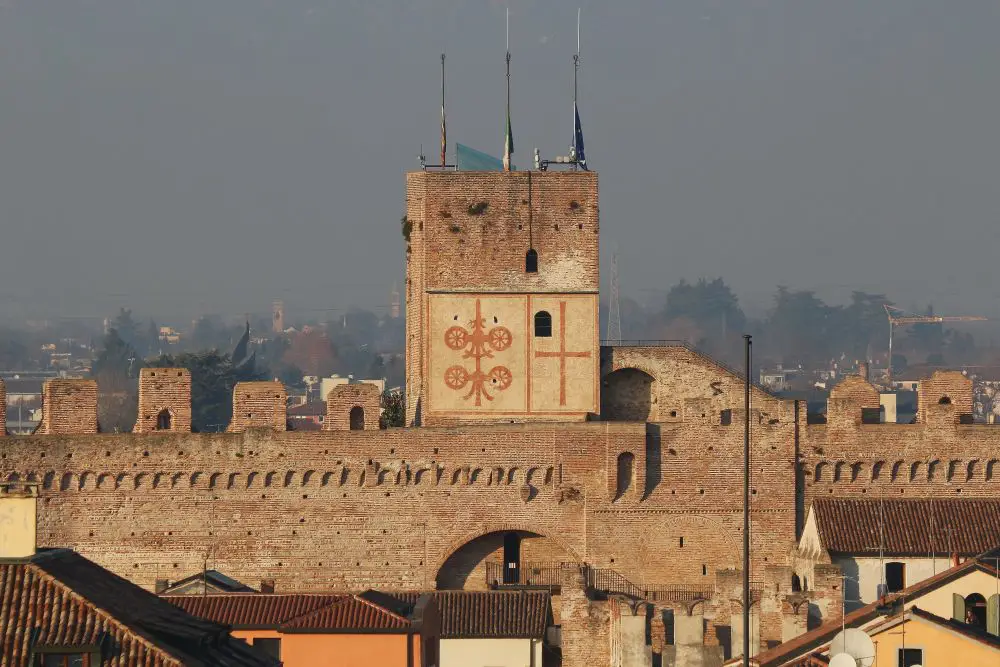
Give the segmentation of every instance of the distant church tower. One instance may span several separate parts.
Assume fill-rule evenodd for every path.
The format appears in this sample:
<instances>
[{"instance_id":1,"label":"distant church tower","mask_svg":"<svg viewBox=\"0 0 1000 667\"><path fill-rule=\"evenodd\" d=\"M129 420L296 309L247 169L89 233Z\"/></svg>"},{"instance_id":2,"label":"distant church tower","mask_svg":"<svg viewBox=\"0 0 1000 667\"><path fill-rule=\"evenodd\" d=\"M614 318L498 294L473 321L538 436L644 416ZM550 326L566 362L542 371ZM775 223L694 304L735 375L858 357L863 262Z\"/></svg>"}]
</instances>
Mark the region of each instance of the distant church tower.
<instances>
[{"instance_id":1,"label":"distant church tower","mask_svg":"<svg viewBox=\"0 0 1000 667\"><path fill-rule=\"evenodd\" d=\"M390 296L390 317L393 319L399 319L401 312L401 297L399 292L397 283L393 283L393 285Z\"/></svg>"},{"instance_id":2,"label":"distant church tower","mask_svg":"<svg viewBox=\"0 0 1000 667\"><path fill-rule=\"evenodd\" d=\"M283 301L277 300L272 303L272 332L279 334L285 331L284 314L284 308Z\"/></svg>"},{"instance_id":3,"label":"distant church tower","mask_svg":"<svg viewBox=\"0 0 1000 667\"><path fill-rule=\"evenodd\" d=\"M421 171L407 174L407 218L412 224L407 260L406 305L406 401L408 425L541 421L579 421L599 411L599 261L598 182L596 173L585 171L517 171L513 172Z\"/></svg>"}]
</instances>

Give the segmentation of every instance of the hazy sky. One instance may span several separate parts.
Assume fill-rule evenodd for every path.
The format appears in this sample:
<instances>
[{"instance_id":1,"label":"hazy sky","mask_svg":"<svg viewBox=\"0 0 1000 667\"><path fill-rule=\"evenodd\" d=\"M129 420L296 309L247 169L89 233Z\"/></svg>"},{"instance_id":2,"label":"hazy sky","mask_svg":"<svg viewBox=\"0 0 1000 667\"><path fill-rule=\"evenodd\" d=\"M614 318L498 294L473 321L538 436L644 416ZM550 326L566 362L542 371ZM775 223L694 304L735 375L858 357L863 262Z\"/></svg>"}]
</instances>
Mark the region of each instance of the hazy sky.
<instances>
[{"instance_id":1,"label":"hazy sky","mask_svg":"<svg viewBox=\"0 0 1000 667\"><path fill-rule=\"evenodd\" d=\"M359 306L384 311L393 281L403 278L403 247L398 222L404 208L404 172L417 166L419 145L432 157L438 148L438 54L448 52L449 138L499 155L502 146L504 3L465 0L0 0L0 313L9 317L104 315L123 305L165 317L269 311L271 299L284 298L290 310ZM751 311L766 307L777 282L817 291L837 300L855 288L887 292L904 305L933 301L939 310L1000 316L996 278L1000 161L1000 4L992 0L589 1L583 2L582 117L590 164L600 172L605 285L611 248L618 244L623 294L646 301L682 277L724 276ZM533 145L548 155L563 153L571 137L572 60L577 0L510 0L515 162L529 165Z\"/></svg>"}]
</instances>

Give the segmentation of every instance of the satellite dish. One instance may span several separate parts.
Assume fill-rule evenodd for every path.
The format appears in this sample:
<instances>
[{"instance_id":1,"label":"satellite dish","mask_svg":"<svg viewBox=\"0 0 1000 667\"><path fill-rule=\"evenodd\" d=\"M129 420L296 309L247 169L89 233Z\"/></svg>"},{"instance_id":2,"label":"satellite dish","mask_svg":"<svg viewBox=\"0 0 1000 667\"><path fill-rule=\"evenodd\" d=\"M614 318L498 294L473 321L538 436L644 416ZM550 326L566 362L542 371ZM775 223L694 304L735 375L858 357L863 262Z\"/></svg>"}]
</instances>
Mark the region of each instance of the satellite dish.
<instances>
[{"instance_id":1,"label":"satellite dish","mask_svg":"<svg viewBox=\"0 0 1000 667\"><path fill-rule=\"evenodd\" d=\"M844 653L838 653L833 655L829 664L830 667L857 667L857 662L850 654Z\"/></svg>"},{"instance_id":2,"label":"satellite dish","mask_svg":"<svg viewBox=\"0 0 1000 667\"><path fill-rule=\"evenodd\" d=\"M835 636L830 646L830 653L835 657L841 654L845 654L854 660L857 667L871 667L875 659L875 647L870 637L862 629L848 628Z\"/></svg>"}]
</instances>

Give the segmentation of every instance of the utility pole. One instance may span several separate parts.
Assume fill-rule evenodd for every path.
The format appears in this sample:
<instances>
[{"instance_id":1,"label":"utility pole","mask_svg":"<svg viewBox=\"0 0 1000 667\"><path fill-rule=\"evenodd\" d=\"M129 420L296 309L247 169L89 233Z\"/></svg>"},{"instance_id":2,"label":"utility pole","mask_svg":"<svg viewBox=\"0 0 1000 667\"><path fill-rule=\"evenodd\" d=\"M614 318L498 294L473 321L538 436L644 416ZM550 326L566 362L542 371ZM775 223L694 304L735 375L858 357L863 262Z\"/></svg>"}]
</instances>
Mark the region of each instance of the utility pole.
<instances>
[{"instance_id":1,"label":"utility pole","mask_svg":"<svg viewBox=\"0 0 1000 667\"><path fill-rule=\"evenodd\" d=\"M744 667L750 667L750 608L751 602L750 579L750 413L751 399L750 395L751 387L751 336L747 334L743 336L745 343L744 430L744 481L743 516L743 661Z\"/></svg>"}]
</instances>

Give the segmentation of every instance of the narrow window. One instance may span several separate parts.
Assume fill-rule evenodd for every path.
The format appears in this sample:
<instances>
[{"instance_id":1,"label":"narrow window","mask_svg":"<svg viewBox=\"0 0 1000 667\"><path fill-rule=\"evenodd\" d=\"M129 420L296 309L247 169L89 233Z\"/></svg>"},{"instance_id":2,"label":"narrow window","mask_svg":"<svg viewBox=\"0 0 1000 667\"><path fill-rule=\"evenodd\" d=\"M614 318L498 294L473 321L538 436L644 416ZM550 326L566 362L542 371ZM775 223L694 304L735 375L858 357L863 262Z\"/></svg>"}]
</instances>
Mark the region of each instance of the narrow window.
<instances>
[{"instance_id":1,"label":"narrow window","mask_svg":"<svg viewBox=\"0 0 1000 667\"><path fill-rule=\"evenodd\" d=\"M796 574L792 574L791 587L792 592L802 592L802 585L799 576Z\"/></svg>"},{"instance_id":2,"label":"narrow window","mask_svg":"<svg viewBox=\"0 0 1000 667\"><path fill-rule=\"evenodd\" d=\"M732 409L726 409L721 411L720 416L720 421L721 425L726 426L731 425L732 421Z\"/></svg>"},{"instance_id":3,"label":"narrow window","mask_svg":"<svg viewBox=\"0 0 1000 667\"><path fill-rule=\"evenodd\" d=\"M164 409L157 414L156 430L171 430L171 415L168 409Z\"/></svg>"},{"instance_id":4,"label":"narrow window","mask_svg":"<svg viewBox=\"0 0 1000 667\"><path fill-rule=\"evenodd\" d=\"M527 251L525 259L525 269L526 273L538 273L538 255L535 249L532 248Z\"/></svg>"},{"instance_id":5,"label":"narrow window","mask_svg":"<svg viewBox=\"0 0 1000 667\"><path fill-rule=\"evenodd\" d=\"M679 547L682 548L684 547L684 538L682 535L679 539Z\"/></svg>"},{"instance_id":6,"label":"narrow window","mask_svg":"<svg viewBox=\"0 0 1000 667\"><path fill-rule=\"evenodd\" d=\"M708 565L704 564L702 566L702 574L703 576L707 576L708 572L707 571L707 566Z\"/></svg>"},{"instance_id":7,"label":"narrow window","mask_svg":"<svg viewBox=\"0 0 1000 667\"><path fill-rule=\"evenodd\" d=\"M503 578L505 584L515 584L519 583L520 554L520 546L521 538L519 534L515 532L504 533L503 542L504 573Z\"/></svg>"},{"instance_id":8,"label":"narrow window","mask_svg":"<svg viewBox=\"0 0 1000 667\"><path fill-rule=\"evenodd\" d=\"M552 337L552 319L550 314L546 311L538 311L534 317L534 329L536 337Z\"/></svg>"},{"instance_id":9,"label":"narrow window","mask_svg":"<svg viewBox=\"0 0 1000 667\"><path fill-rule=\"evenodd\" d=\"M905 567L904 563L898 562L890 562L885 564L885 578L888 592L897 592L905 588Z\"/></svg>"},{"instance_id":10,"label":"narrow window","mask_svg":"<svg viewBox=\"0 0 1000 667\"><path fill-rule=\"evenodd\" d=\"M364 430L364 410L361 406L356 406L351 409L349 414L350 430Z\"/></svg>"}]
</instances>

